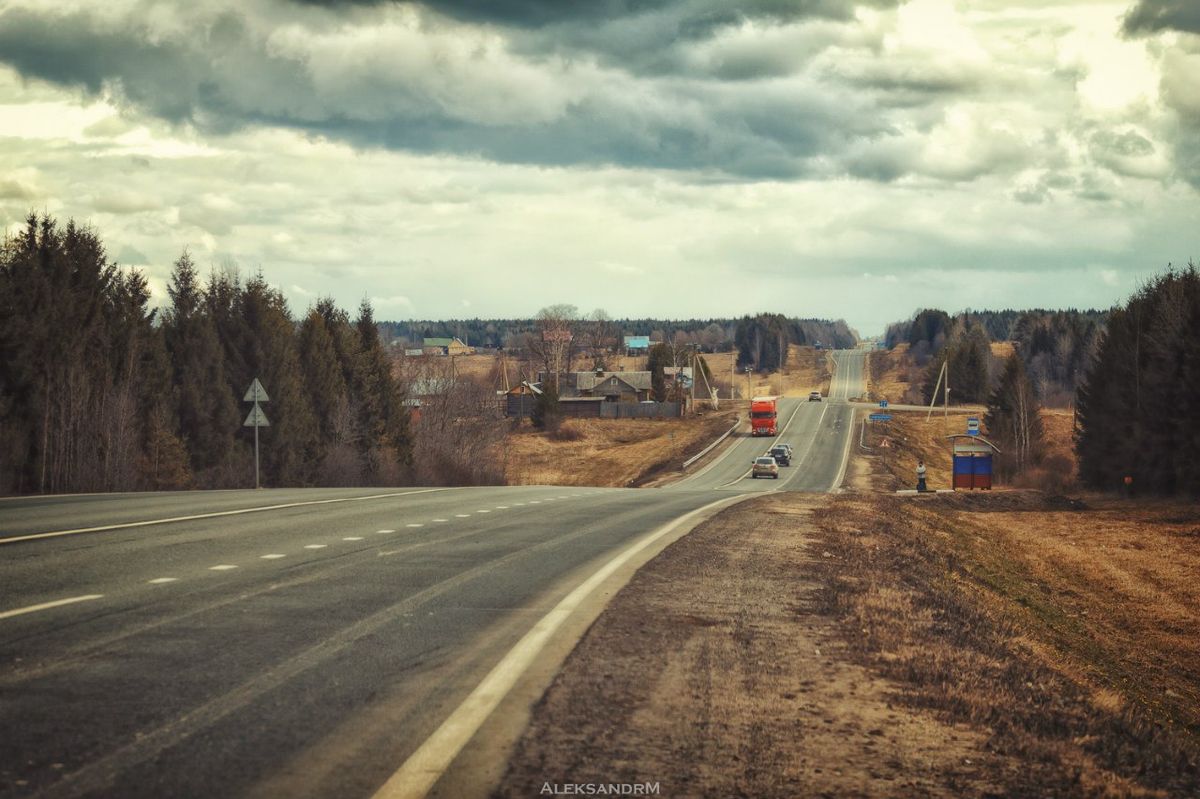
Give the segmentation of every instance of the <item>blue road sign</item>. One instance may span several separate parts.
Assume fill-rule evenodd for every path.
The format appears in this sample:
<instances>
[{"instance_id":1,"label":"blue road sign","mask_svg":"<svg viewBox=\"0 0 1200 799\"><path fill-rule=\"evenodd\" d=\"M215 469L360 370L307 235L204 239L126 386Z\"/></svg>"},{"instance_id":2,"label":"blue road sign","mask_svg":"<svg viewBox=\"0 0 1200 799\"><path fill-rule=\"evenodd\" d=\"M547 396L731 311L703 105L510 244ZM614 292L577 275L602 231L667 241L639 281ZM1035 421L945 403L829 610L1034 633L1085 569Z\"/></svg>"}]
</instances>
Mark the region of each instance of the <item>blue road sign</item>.
<instances>
[{"instance_id":1,"label":"blue road sign","mask_svg":"<svg viewBox=\"0 0 1200 799\"><path fill-rule=\"evenodd\" d=\"M967 420L967 434L973 436L978 436L980 433L980 420L975 417L969 417Z\"/></svg>"},{"instance_id":2,"label":"blue road sign","mask_svg":"<svg viewBox=\"0 0 1200 799\"><path fill-rule=\"evenodd\" d=\"M879 407L882 408L887 408L888 406L888 400L884 399L879 402Z\"/></svg>"},{"instance_id":3,"label":"blue road sign","mask_svg":"<svg viewBox=\"0 0 1200 799\"><path fill-rule=\"evenodd\" d=\"M883 413L872 413L869 417L870 421L877 422L886 422L892 420L892 415Z\"/></svg>"}]
</instances>

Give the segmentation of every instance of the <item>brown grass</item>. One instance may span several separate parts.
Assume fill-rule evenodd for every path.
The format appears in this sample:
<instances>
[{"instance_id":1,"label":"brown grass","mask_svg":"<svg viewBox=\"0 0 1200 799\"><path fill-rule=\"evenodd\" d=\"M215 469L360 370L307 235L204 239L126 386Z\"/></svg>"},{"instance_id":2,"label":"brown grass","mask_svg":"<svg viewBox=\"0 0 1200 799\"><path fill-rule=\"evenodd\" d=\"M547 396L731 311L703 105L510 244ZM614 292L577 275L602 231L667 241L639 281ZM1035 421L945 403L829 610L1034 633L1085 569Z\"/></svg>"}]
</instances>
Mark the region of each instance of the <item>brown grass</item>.
<instances>
[{"instance_id":1,"label":"brown grass","mask_svg":"<svg viewBox=\"0 0 1200 799\"><path fill-rule=\"evenodd\" d=\"M1200 647L1193 633L1200 614L1200 594L1193 580L1200 563L1192 538L1200 515L1194 508L1057 510L1037 493L1008 492L917 501L877 495L840 498L835 512L820 514L821 543L832 555L818 564L824 610L840 620L843 638L855 658L901 686L900 700L908 706L933 710L946 721L989 730L989 750L1021 759L1023 767L1005 777L1009 795L1102 796L1185 796L1200 792Z\"/></svg>"},{"instance_id":2,"label":"brown grass","mask_svg":"<svg viewBox=\"0 0 1200 799\"><path fill-rule=\"evenodd\" d=\"M812 347L792 344L789 348L788 364L783 371L766 374L753 374L748 381L744 371L736 373L733 384L738 397L745 398L749 389L749 396L778 395L782 391L784 396L801 397L816 389L828 395L831 376L826 351L819 351ZM730 369L736 357L736 352L703 354L704 359L708 364L721 397L728 397L731 377Z\"/></svg>"},{"instance_id":3,"label":"brown grass","mask_svg":"<svg viewBox=\"0 0 1200 799\"><path fill-rule=\"evenodd\" d=\"M682 461L701 450L733 424L737 414L725 411L680 419L650 420L628 419L609 420L593 419L567 419L555 434L536 432L526 423L509 435L506 450L506 476L510 484L528 485L541 484L621 487L635 485L679 470Z\"/></svg>"},{"instance_id":4,"label":"brown grass","mask_svg":"<svg viewBox=\"0 0 1200 799\"><path fill-rule=\"evenodd\" d=\"M893 403L904 404L918 404L922 403L921 386L924 376L924 370L917 366L909 356L907 343L901 343L891 350L874 350L869 353L867 373L868 387L868 399L875 401L886 399Z\"/></svg>"},{"instance_id":5,"label":"brown grass","mask_svg":"<svg viewBox=\"0 0 1200 799\"><path fill-rule=\"evenodd\" d=\"M1015 353L1015 346L1014 342L1008 341L1000 341L990 343L991 355L995 358L1002 359L1006 359Z\"/></svg>"}]
</instances>

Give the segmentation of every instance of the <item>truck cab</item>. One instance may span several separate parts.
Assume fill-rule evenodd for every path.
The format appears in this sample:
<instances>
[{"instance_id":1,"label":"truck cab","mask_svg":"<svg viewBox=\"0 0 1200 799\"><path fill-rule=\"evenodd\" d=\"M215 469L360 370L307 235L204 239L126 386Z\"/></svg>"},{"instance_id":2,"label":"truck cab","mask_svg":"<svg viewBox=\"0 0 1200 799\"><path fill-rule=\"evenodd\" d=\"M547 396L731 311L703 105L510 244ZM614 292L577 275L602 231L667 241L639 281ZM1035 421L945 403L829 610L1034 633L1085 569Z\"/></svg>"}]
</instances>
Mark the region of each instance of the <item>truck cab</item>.
<instances>
[{"instance_id":1,"label":"truck cab","mask_svg":"<svg viewBox=\"0 0 1200 799\"><path fill-rule=\"evenodd\" d=\"M774 436L778 434L777 421L777 397L752 397L750 411L751 432L752 436Z\"/></svg>"}]
</instances>

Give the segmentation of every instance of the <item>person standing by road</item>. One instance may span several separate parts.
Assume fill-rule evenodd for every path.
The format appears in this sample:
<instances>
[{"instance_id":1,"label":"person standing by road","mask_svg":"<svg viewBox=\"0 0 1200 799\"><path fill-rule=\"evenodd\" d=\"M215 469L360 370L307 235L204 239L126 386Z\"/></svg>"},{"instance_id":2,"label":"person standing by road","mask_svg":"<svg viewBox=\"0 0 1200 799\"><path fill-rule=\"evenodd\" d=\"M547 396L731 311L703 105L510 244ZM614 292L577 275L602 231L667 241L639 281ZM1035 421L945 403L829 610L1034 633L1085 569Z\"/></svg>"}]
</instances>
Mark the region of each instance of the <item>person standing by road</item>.
<instances>
[{"instance_id":1,"label":"person standing by road","mask_svg":"<svg viewBox=\"0 0 1200 799\"><path fill-rule=\"evenodd\" d=\"M919 460L916 470L917 478L917 492L923 492L927 491L926 480L926 469L923 460Z\"/></svg>"}]
</instances>

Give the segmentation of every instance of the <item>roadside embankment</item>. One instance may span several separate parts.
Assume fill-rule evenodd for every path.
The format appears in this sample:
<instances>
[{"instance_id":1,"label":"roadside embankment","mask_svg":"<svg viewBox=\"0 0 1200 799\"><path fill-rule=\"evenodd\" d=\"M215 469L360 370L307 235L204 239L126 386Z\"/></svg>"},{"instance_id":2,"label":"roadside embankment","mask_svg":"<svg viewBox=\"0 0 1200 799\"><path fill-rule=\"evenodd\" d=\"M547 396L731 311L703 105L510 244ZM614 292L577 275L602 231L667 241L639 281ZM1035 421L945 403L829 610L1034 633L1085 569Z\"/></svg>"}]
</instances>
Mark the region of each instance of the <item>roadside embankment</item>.
<instances>
[{"instance_id":1,"label":"roadside embankment","mask_svg":"<svg viewBox=\"0 0 1200 799\"><path fill-rule=\"evenodd\" d=\"M526 425L508 435L505 445L505 474L510 485L564 485L622 487L636 486L680 472L683 461L698 453L729 429L738 417L737 411L723 411L676 419L572 419L564 421L558 433L538 432Z\"/></svg>"},{"instance_id":2,"label":"roadside embankment","mask_svg":"<svg viewBox=\"0 0 1200 799\"><path fill-rule=\"evenodd\" d=\"M642 568L582 639L537 707L496 796L537 796L545 784L659 782L661 796L958 796L1167 797L1200 795L1200 583L1200 510L1194 504L1137 502L1092 496L1070 498L1026 490L900 498L879 486L897 478L878 457L857 457L850 470L857 489L838 496L777 494L743 502L702 525Z\"/></svg>"}]
</instances>

